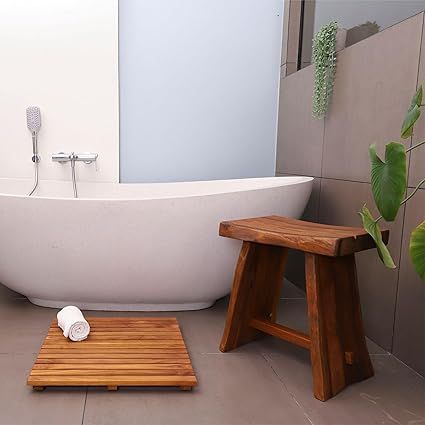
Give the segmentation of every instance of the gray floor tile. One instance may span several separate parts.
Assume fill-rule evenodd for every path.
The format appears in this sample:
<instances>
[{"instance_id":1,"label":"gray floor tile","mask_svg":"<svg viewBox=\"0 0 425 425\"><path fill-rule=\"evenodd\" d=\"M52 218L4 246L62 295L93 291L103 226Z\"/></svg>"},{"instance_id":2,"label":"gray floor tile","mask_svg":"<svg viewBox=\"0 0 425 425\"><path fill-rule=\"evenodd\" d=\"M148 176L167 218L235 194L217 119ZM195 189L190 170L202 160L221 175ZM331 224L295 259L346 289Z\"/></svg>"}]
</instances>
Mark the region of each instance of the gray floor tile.
<instances>
[{"instance_id":1,"label":"gray floor tile","mask_svg":"<svg viewBox=\"0 0 425 425\"><path fill-rule=\"evenodd\" d=\"M0 304L0 322L2 325L0 328L0 353L16 354L21 353L25 354L38 352L52 319L56 318L56 310L39 307L32 305L28 300L18 299L11 299L9 303Z\"/></svg>"},{"instance_id":2,"label":"gray floor tile","mask_svg":"<svg viewBox=\"0 0 425 425\"><path fill-rule=\"evenodd\" d=\"M367 345L369 353L372 355L390 355L390 353L389 353L373 341L368 338L366 338Z\"/></svg>"},{"instance_id":3,"label":"gray floor tile","mask_svg":"<svg viewBox=\"0 0 425 425\"><path fill-rule=\"evenodd\" d=\"M372 356L375 372L375 376L365 381L358 383L347 388L335 397L324 403L313 398L311 373L307 351L291 347L287 352L266 354L265 357L282 380L288 390L295 398L314 425L366 425L383 424L416 425L425 423L425 409L424 400L425 394L424 379L401 363L392 356Z\"/></svg>"},{"instance_id":4,"label":"gray floor tile","mask_svg":"<svg viewBox=\"0 0 425 425\"><path fill-rule=\"evenodd\" d=\"M281 294L281 298L286 299L291 299L304 298L306 297L305 292L292 283L286 279L285 279L283 283L282 291Z\"/></svg>"},{"instance_id":5,"label":"gray floor tile","mask_svg":"<svg viewBox=\"0 0 425 425\"><path fill-rule=\"evenodd\" d=\"M123 390L113 394L102 391L89 390L87 398L84 420L84 425L111 425L130 424L144 425L171 424L192 425L210 424L218 425L267 424L294 425L309 424L308 420L292 397L286 390L279 379L262 356L254 354L238 354L232 355L222 354L194 355L194 365L200 384L191 394L174 390L164 391L137 391Z\"/></svg>"},{"instance_id":6,"label":"gray floor tile","mask_svg":"<svg viewBox=\"0 0 425 425\"><path fill-rule=\"evenodd\" d=\"M0 375L1 379L0 394L0 425L81 425L86 393L85 389L76 391L68 390L47 390L43 392L36 392L26 385L27 376L33 364L35 355L9 354L0 356Z\"/></svg>"},{"instance_id":7,"label":"gray floor tile","mask_svg":"<svg viewBox=\"0 0 425 425\"><path fill-rule=\"evenodd\" d=\"M0 322L8 325L9 330L10 328L15 326L21 328L24 326L29 329L45 329L50 323L52 319L56 318L56 314L58 310L36 306L32 304L26 299L12 299L7 303L0 305Z\"/></svg>"},{"instance_id":8,"label":"gray floor tile","mask_svg":"<svg viewBox=\"0 0 425 425\"><path fill-rule=\"evenodd\" d=\"M307 304L306 299L284 299L280 301L278 309L277 322L278 322L284 325L304 332L308 332L308 319Z\"/></svg>"},{"instance_id":9,"label":"gray floor tile","mask_svg":"<svg viewBox=\"0 0 425 425\"><path fill-rule=\"evenodd\" d=\"M330 401L322 403L313 398L311 387L311 371L308 351L271 337L266 337L226 354L220 353L218 349L225 321L228 299L222 299L211 308L202 311L169 313L99 312L84 312L88 315L101 316L177 316L200 382L199 386L193 393L165 390L146 391L140 390L121 390L117 393L108 393L103 390L89 390L84 424L150 424L185 425L196 424L257 425L268 424L291 425L304 424L349 425L398 424L418 425L424 423L424 380L400 363L370 340L368 344L376 370L376 377L351 387ZM48 390L42 393L34 393L26 384L27 375L51 321L56 315L57 310L35 306L0 286L0 351L10 354L0 354L0 375L3 381L0 390L0 425L38 424L43 425L81 424L86 392L85 388ZM287 295L280 303L278 322L306 331L308 327L306 303L295 289L287 285Z\"/></svg>"},{"instance_id":10,"label":"gray floor tile","mask_svg":"<svg viewBox=\"0 0 425 425\"><path fill-rule=\"evenodd\" d=\"M23 328L14 330L4 330L3 327L0 331L0 354L37 354L47 333L47 328L43 331L34 331Z\"/></svg>"},{"instance_id":11,"label":"gray floor tile","mask_svg":"<svg viewBox=\"0 0 425 425\"><path fill-rule=\"evenodd\" d=\"M16 298L25 299L26 297L16 292L11 290L2 284L0 282L0 304L2 303L9 302L12 297L12 299Z\"/></svg>"}]
</instances>

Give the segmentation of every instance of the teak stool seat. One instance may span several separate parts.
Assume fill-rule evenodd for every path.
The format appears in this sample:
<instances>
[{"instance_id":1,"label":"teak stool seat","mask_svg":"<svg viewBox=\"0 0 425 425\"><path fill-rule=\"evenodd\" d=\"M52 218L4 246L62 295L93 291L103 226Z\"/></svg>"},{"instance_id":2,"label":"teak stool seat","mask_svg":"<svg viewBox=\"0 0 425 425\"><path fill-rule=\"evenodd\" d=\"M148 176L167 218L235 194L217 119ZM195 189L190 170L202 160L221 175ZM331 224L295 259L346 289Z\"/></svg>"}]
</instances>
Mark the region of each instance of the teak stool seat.
<instances>
[{"instance_id":1,"label":"teak stool seat","mask_svg":"<svg viewBox=\"0 0 425 425\"><path fill-rule=\"evenodd\" d=\"M220 224L220 236L242 240L243 244L236 267L225 328L220 347L221 351L226 352L255 339L264 333L269 334L310 350L313 379L314 394L317 399L324 401L332 397L350 384L373 376L373 369L367 349L362 322L354 253L376 247L374 241L363 229L319 224L277 216L264 217L224 222ZM309 335L275 323L277 309L288 248L303 251L305 255L306 285L310 331ZM383 242L388 243L389 231L382 231Z\"/></svg>"}]
</instances>

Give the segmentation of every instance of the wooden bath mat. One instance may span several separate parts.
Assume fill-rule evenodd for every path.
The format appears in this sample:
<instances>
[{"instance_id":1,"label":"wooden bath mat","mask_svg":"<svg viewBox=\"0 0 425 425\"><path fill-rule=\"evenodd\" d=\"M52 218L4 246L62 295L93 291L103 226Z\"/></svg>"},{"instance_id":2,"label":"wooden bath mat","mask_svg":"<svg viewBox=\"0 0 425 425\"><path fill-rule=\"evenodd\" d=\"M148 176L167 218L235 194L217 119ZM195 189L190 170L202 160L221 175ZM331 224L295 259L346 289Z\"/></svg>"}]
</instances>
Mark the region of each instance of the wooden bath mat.
<instances>
[{"instance_id":1,"label":"wooden bath mat","mask_svg":"<svg viewBox=\"0 0 425 425\"><path fill-rule=\"evenodd\" d=\"M178 387L183 390L190 390L198 383L176 318L153 318L149 317L133 318L121 317L113 318L87 317L91 327L90 335L85 341L73 342L66 340L54 319L28 378L28 384L38 391L50 386L106 386L108 390L116 390L121 386L167 386Z\"/></svg>"}]
</instances>

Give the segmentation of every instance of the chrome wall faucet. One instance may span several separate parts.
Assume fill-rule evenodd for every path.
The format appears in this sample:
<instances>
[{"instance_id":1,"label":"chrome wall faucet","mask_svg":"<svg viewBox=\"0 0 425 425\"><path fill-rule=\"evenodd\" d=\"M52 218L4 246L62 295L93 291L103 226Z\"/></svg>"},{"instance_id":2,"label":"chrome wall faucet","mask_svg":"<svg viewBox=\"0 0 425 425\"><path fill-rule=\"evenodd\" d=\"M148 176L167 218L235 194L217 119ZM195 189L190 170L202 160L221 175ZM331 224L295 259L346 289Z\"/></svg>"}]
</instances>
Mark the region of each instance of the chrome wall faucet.
<instances>
[{"instance_id":1,"label":"chrome wall faucet","mask_svg":"<svg viewBox=\"0 0 425 425\"><path fill-rule=\"evenodd\" d=\"M83 162L86 164L91 164L97 160L98 154L96 153L77 153L73 152L69 153L60 152L58 153L52 154L52 161L62 163L70 162L71 166L72 182L73 184L74 198L78 198L78 194L76 182L75 165L77 161Z\"/></svg>"},{"instance_id":2,"label":"chrome wall faucet","mask_svg":"<svg viewBox=\"0 0 425 425\"><path fill-rule=\"evenodd\" d=\"M58 162L62 163L74 161L81 161L87 164L91 164L93 162L97 160L98 154L96 153L73 153L75 152L68 153L60 152L58 153L52 154L52 161L54 162Z\"/></svg>"}]
</instances>

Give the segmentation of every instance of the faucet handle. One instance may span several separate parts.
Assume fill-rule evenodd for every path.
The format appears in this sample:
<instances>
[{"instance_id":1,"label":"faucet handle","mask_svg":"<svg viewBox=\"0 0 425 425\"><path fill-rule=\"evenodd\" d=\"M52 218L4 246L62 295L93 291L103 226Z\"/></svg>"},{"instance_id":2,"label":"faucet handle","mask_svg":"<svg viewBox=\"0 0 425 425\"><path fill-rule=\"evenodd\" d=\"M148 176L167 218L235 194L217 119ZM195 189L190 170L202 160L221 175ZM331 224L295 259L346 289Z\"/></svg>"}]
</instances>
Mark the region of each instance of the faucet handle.
<instances>
[{"instance_id":1,"label":"faucet handle","mask_svg":"<svg viewBox=\"0 0 425 425\"><path fill-rule=\"evenodd\" d=\"M82 161L86 164L90 164L93 162L97 160L98 154L96 153L77 153L79 154L74 154L74 159L77 161Z\"/></svg>"},{"instance_id":2,"label":"faucet handle","mask_svg":"<svg viewBox=\"0 0 425 425\"><path fill-rule=\"evenodd\" d=\"M59 162L61 163L70 161L70 154L67 154L63 152L58 152L60 153L56 153L52 154L52 161L55 162Z\"/></svg>"}]
</instances>

